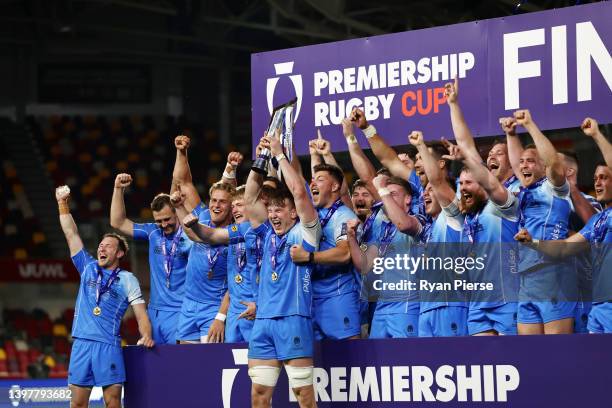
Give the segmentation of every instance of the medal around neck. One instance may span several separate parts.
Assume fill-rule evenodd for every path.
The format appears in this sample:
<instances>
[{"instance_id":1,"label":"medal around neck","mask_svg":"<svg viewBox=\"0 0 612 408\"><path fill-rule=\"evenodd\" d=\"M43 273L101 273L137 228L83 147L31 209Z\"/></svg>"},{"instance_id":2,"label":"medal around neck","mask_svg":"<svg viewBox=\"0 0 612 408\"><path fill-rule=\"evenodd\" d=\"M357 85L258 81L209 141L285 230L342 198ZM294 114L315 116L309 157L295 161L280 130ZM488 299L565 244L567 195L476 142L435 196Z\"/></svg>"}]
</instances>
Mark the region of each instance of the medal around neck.
<instances>
[{"instance_id":1,"label":"medal around neck","mask_svg":"<svg viewBox=\"0 0 612 408\"><path fill-rule=\"evenodd\" d=\"M102 312L101 308L99 306L95 306L97 307L94 307L93 312L94 316L100 316Z\"/></svg>"}]
</instances>

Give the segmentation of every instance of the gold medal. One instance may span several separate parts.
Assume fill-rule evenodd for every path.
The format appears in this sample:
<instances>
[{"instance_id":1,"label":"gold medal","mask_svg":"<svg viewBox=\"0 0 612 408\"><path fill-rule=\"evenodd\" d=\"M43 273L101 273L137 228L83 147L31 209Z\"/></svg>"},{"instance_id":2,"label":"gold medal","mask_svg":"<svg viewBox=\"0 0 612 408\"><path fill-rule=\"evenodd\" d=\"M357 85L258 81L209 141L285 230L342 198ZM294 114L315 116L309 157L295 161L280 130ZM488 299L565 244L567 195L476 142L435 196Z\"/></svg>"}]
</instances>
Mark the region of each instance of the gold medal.
<instances>
[{"instance_id":1,"label":"gold medal","mask_svg":"<svg viewBox=\"0 0 612 408\"><path fill-rule=\"evenodd\" d=\"M243 279L241 275L240 274L236 274L238 275L235 275L235 282L238 284L242 283Z\"/></svg>"},{"instance_id":2,"label":"gold medal","mask_svg":"<svg viewBox=\"0 0 612 408\"><path fill-rule=\"evenodd\" d=\"M96 317L97 316L101 315L101 311L102 312L100 307L98 306L97 306L93 309L93 313Z\"/></svg>"},{"instance_id":3,"label":"gold medal","mask_svg":"<svg viewBox=\"0 0 612 408\"><path fill-rule=\"evenodd\" d=\"M272 281L277 281L279 277L277 273L276 272L272 272L271 277Z\"/></svg>"}]
</instances>

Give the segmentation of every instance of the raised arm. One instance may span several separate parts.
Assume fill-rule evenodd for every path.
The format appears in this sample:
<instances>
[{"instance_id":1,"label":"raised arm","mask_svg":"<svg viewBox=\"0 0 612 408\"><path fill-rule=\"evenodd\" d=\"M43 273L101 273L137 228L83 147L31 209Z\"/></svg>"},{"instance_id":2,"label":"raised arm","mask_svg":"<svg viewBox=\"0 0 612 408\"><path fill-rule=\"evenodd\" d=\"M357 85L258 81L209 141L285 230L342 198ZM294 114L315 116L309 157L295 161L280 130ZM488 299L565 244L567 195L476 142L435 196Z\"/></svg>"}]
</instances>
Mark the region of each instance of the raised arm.
<instances>
[{"instance_id":1,"label":"raised arm","mask_svg":"<svg viewBox=\"0 0 612 408\"><path fill-rule=\"evenodd\" d=\"M529 110L517 110L514 114L517 123L525 128L531 136L537 149L539 155L542 159L546 167L546 174L548 178L553 185L558 187L563 186L566 182L564 162L557 153L556 149L550 141L539 129L532 119Z\"/></svg>"},{"instance_id":2,"label":"raised arm","mask_svg":"<svg viewBox=\"0 0 612 408\"><path fill-rule=\"evenodd\" d=\"M380 197L371 181L376 177L376 170L359 145L353 131L353 122L346 117L342 122L343 133L347 143L352 164L360 180L366 183L366 187L373 196L376 201L380 201Z\"/></svg>"},{"instance_id":3,"label":"raised arm","mask_svg":"<svg viewBox=\"0 0 612 408\"><path fill-rule=\"evenodd\" d=\"M315 147L318 154L320 154L326 164L330 164L342 169L336 160L331 150L331 143L327 140L322 138L320 131L319 132L319 137L316 141ZM348 184L345 177L343 177L340 193L342 202L349 208L353 209L352 201L350 195Z\"/></svg>"},{"instance_id":4,"label":"raised arm","mask_svg":"<svg viewBox=\"0 0 612 408\"><path fill-rule=\"evenodd\" d=\"M586 118L581 125L581 128L586 136L593 138L600 150L608 167L612 167L612 144L608 141L606 137L600 130L598 124L596 120L591 118Z\"/></svg>"},{"instance_id":5,"label":"raised arm","mask_svg":"<svg viewBox=\"0 0 612 408\"><path fill-rule=\"evenodd\" d=\"M383 138L379 135L374 127L367 122L364 112L360 109L354 109L351 115L351 121L355 122L358 127L364 132L369 143L373 153L382 164L385 167L395 176L399 177L405 180L409 179L411 169L400 160L395 150L388 145Z\"/></svg>"},{"instance_id":6,"label":"raised arm","mask_svg":"<svg viewBox=\"0 0 612 408\"><path fill-rule=\"evenodd\" d=\"M461 160L465 166L469 169L476 182L480 184L487 193L492 201L499 206L504 205L508 203L510 193L488 169L483 165L481 161L471 157L467 157L459 146L453 144L448 141L443 139L442 141L449 151L449 155L446 157L452 160Z\"/></svg>"},{"instance_id":7,"label":"raised arm","mask_svg":"<svg viewBox=\"0 0 612 408\"><path fill-rule=\"evenodd\" d=\"M315 139L309 141L309 148L310 160L311 174L314 175L314 168L318 165L323 163L323 160L320 155L317 151L317 140Z\"/></svg>"},{"instance_id":8,"label":"raised arm","mask_svg":"<svg viewBox=\"0 0 612 408\"><path fill-rule=\"evenodd\" d=\"M70 196L70 189L66 186L56 187L55 194L58 205L60 224L68 245L71 258L82 250L84 246L79 234L76 224L70 212L69 204L68 204Z\"/></svg>"},{"instance_id":9,"label":"raised arm","mask_svg":"<svg viewBox=\"0 0 612 408\"><path fill-rule=\"evenodd\" d=\"M445 96L449 107L453 132L458 145L466 156L475 157L473 159L480 158L473 136L468 126L458 101L459 91L459 84L458 79L456 76L454 82L445 84Z\"/></svg>"},{"instance_id":10,"label":"raised arm","mask_svg":"<svg viewBox=\"0 0 612 408\"><path fill-rule=\"evenodd\" d=\"M190 229L203 242L213 245L227 245L229 242L229 232L224 228L211 228L198 222L198 218L193 214L188 214L183 220L183 224L186 229Z\"/></svg>"},{"instance_id":11,"label":"raised arm","mask_svg":"<svg viewBox=\"0 0 612 408\"><path fill-rule=\"evenodd\" d=\"M288 161L282 150L279 138L279 131L277 130L274 135L267 135L266 137L269 143L271 153L277 160L285 182L294 199L296 210L301 222L307 225L317 220L318 215L306 190L304 179L300 174L299 175Z\"/></svg>"},{"instance_id":12,"label":"raised arm","mask_svg":"<svg viewBox=\"0 0 612 408\"><path fill-rule=\"evenodd\" d=\"M185 205L189 211L197 206L202 201L193 182L188 160L188 149L190 145L190 140L188 136L180 135L175 138L176 156L173 172L173 189L171 193L175 190L176 186L180 185L183 192L186 196Z\"/></svg>"},{"instance_id":13,"label":"raised arm","mask_svg":"<svg viewBox=\"0 0 612 408\"><path fill-rule=\"evenodd\" d=\"M117 175L114 183L114 187L111 204L110 215L110 223L112 227L118 230L122 233L131 237L133 237L133 228L134 222L127 218L124 199L124 194L125 188L131 184L133 178L128 174L122 173Z\"/></svg>"},{"instance_id":14,"label":"raised arm","mask_svg":"<svg viewBox=\"0 0 612 408\"><path fill-rule=\"evenodd\" d=\"M427 146L424 141L423 134L419 131L413 131L409 136L409 142L416 147L418 152L420 155L424 170L436 196L441 206L446 208L455 198L455 192L449 184L443 170L439 165L439 161L434 157Z\"/></svg>"},{"instance_id":15,"label":"raised arm","mask_svg":"<svg viewBox=\"0 0 612 408\"><path fill-rule=\"evenodd\" d=\"M267 210L263 202L259 198L263 181L263 175L252 170L251 170L248 176L246 184L244 197L245 205L248 209L249 220L253 228L256 228L267 220ZM261 148L261 140L257 147L258 152Z\"/></svg>"},{"instance_id":16,"label":"raised arm","mask_svg":"<svg viewBox=\"0 0 612 408\"><path fill-rule=\"evenodd\" d=\"M386 214L393 224L403 233L414 236L421 232L422 226L416 217L409 215L396 203L387 187L387 183L389 179L386 175L378 175L373 181L374 185L377 189L382 200Z\"/></svg>"},{"instance_id":17,"label":"raised arm","mask_svg":"<svg viewBox=\"0 0 612 408\"><path fill-rule=\"evenodd\" d=\"M520 159L524 149L520 140L516 132L517 123L514 117L504 117L499 119L499 122L505 134L509 160L514 174L518 178L522 185L525 185L524 177L520 170Z\"/></svg>"},{"instance_id":18,"label":"raised arm","mask_svg":"<svg viewBox=\"0 0 612 408\"><path fill-rule=\"evenodd\" d=\"M238 167L239 167L243 160L243 155L238 152L229 152L226 165L221 181L228 184L232 185L235 187L237 186L236 175L236 171Z\"/></svg>"}]
</instances>

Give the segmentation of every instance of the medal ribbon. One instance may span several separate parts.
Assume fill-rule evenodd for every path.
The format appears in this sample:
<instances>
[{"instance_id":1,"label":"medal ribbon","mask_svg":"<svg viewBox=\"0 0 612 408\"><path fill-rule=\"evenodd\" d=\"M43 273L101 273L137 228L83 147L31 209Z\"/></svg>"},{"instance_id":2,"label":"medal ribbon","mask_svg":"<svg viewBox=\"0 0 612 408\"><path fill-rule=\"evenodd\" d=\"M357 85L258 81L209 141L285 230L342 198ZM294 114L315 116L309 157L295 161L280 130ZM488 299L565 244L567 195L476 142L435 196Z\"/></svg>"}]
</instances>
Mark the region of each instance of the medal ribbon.
<instances>
[{"instance_id":1,"label":"medal ribbon","mask_svg":"<svg viewBox=\"0 0 612 408\"><path fill-rule=\"evenodd\" d=\"M612 207L605 210L595 224L593 228L593 241L597 243L601 243L604 239L607 232L607 221L609 216L612 211Z\"/></svg>"},{"instance_id":2,"label":"medal ribbon","mask_svg":"<svg viewBox=\"0 0 612 408\"><path fill-rule=\"evenodd\" d=\"M324 218L320 221L321 227L321 228L325 228L325 227L330 220L333 215L337 210L337 209L343 205L343 203L340 198L332 204Z\"/></svg>"},{"instance_id":3,"label":"medal ribbon","mask_svg":"<svg viewBox=\"0 0 612 408\"><path fill-rule=\"evenodd\" d=\"M382 200L381 202L377 202L372 205L371 209L371 213L363 224L361 237L359 241L360 244L367 241L368 237L367 237L373 225L375 219L383 205Z\"/></svg>"},{"instance_id":4,"label":"medal ribbon","mask_svg":"<svg viewBox=\"0 0 612 408\"><path fill-rule=\"evenodd\" d=\"M181 236L183 231L182 226L179 227L172 240L170 252L168 254L166 246L167 240L165 235L162 230L162 238L161 243L162 251L164 258L164 266L166 277L167 282L171 281L170 280L170 276L173 268L173 260L177 252Z\"/></svg>"},{"instance_id":5,"label":"medal ribbon","mask_svg":"<svg viewBox=\"0 0 612 408\"><path fill-rule=\"evenodd\" d=\"M277 258L287 240L287 234L285 234L282 238L281 237L277 247L277 244L276 239L279 237L275 234L273 234L271 238L271 246L272 252L271 261L273 269L273 272L276 271L277 263Z\"/></svg>"},{"instance_id":6,"label":"medal ribbon","mask_svg":"<svg viewBox=\"0 0 612 408\"><path fill-rule=\"evenodd\" d=\"M237 261L238 271L241 272L246 264L246 250L245 243L246 242L242 241L237 243L235 247L236 249Z\"/></svg>"},{"instance_id":7,"label":"medal ribbon","mask_svg":"<svg viewBox=\"0 0 612 408\"><path fill-rule=\"evenodd\" d=\"M384 226L382 232L382 236L380 239L380 244L378 252L379 257L384 256L387 250L389 245L397 231L396 227L393 223L389 221L390 222L383 222Z\"/></svg>"},{"instance_id":8,"label":"medal ribbon","mask_svg":"<svg viewBox=\"0 0 612 408\"><path fill-rule=\"evenodd\" d=\"M548 178L544 177L539 180L531 185L527 187L521 187L518 197L519 203L519 226L521 229L525 228L525 219L524 212L526 208L532 201L531 195L531 191L541 186Z\"/></svg>"},{"instance_id":9,"label":"medal ribbon","mask_svg":"<svg viewBox=\"0 0 612 408\"><path fill-rule=\"evenodd\" d=\"M96 282L96 305L99 306L100 299L104 293L108 292L111 286L117 277L120 271L119 267L115 268L108 279L105 284L102 284L103 276L103 272L101 267L96 264L98 276Z\"/></svg>"}]
</instances>

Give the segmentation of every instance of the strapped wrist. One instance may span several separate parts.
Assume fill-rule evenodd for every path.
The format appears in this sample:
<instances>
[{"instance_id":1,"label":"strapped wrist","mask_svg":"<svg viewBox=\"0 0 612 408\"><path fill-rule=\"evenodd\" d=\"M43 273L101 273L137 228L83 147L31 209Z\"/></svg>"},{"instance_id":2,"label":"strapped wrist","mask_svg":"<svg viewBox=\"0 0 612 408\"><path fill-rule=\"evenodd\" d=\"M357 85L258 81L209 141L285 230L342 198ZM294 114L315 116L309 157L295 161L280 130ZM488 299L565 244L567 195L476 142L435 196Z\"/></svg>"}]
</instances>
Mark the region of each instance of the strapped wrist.
<instances>
[{"instance_id":1,"label":"strapped wrist","mask_svg":"<svg viewBox=\"0 0 612 408\"><path fill-rule=\"evenodd\" d=\"M390 190L386 187L382 187L376 190L381 197L385 195L389 195L391 194Z\"/></svg>"},{"instance_id":2,"label":"strapped wrist","mask_svg":"<svg viewBox=\"0 0 612 408\"><path fill-rule=\"evenodd\" d=\"M219 312L219 313L216 314L215 319L216 320L218 320L222 322L225 322L227 316L224 314Z\"/></svg>"},{"instance_id":3,"label":"strapped wrist","mask_svg":"<svg viewBox=\"0 0 612 408\"><path fill-rule=\"evenodd\" d=\"M368 125L364 130L363 128L363 132L368 139L374 136L377 132L376 128L372 125Z\"/></svg>"}]
</instances>

